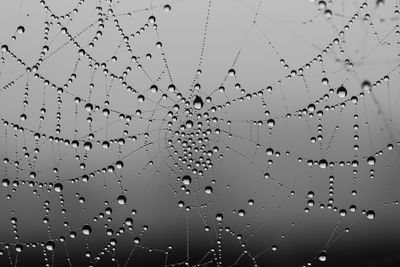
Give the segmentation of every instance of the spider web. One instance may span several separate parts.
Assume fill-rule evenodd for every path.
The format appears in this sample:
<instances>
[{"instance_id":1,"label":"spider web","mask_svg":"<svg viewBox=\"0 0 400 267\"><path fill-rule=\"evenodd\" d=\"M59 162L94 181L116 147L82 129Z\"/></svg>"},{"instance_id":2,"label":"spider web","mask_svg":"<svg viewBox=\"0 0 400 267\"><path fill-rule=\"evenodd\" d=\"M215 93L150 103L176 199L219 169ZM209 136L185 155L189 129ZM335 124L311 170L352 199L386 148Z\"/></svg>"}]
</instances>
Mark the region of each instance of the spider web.
<instances>
[{"instance_id":1,"label":"spider web","mask_svg":"<svg viewBox=\"0 0 400 267\"><path fill-rule=\"evenodd\" d=\"M346 249L381 236L369 232L384 227L386 235L394 229L398 203L399 119L399 1L240 1L102 1L7 1L2 8L0 82L1 151L2 163L0 260L2 266L201 266L312 266L342 260L340 243Z\"/></svg>"}]
</instances>

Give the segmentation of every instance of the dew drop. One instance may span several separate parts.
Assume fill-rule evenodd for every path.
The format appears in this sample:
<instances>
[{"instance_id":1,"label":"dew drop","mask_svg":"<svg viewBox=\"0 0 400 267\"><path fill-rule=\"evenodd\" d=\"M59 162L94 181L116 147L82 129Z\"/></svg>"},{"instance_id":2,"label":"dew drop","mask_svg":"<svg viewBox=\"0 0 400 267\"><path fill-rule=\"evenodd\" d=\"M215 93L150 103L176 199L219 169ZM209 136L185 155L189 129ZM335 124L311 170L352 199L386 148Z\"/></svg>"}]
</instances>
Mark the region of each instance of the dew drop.
<instances>
[{"instance_id":1,"label":"dew drop","mask_svg":"<svg viewBox=\"0 0 400 267\"><path fill-rule=\"evenodd\" d=\"M19 26L17 29L17 31L19 34L23 34L25 32L25 28L23 26Z\"/></svg>"},{"instance_id":2,"label":"dew drop","mask_svg":"<svg viewBox=\"0 0 400 267\"><path fill-rule=\"evenodd\" d=\"M242 209L241 208L238 212L238 215L242 217L245 215L245 211Z\"/></svg>"},{"instance_id":3,"label":"dew drop","mask_svg":"<svg viewBox=\"0 0 400 267\"><path fill-rule=\"evenodd\" d=\"M191 182L191 177L188 175L186 175L182 177L182 181L184 185L189 185Z\"/></svg>"},{"instance_id":4,"label":"dew drop","mask_svg":"<svg viewBox=\"0 0 400 267\"><path fill-rule=\"evenodd\" d=\"M207 194L211 194L213 190L211 186L206 186L205 189L205 193Z\"/></svg>"},{"instance_id":5,"label":"dew drop","mask_svg":"<svg viewBox=\"0 0 400 267\"><path fill-rule=\"evenodd\" d=\"M124 165L125 164L121 161L117 161L116 164L116 168L118 169L122 169Z\"/></svg>"},{"instance_id":6,"label":"dew drop","mask_svg":"<svg viewBox=\"0 0 400 267\"><path fill-rule=\"evenodd\" d=\"M270 118L267 122L267 126L272 128L275 124L275 120L271 119Z\"/></svg>"},{"instance_id":7,"label":"dew drop","mask_svg":"<svg viewBox=\"0 0 400 267\"><path fill-rule=\"evenodd\" d=\"M56 183L54 187L54 190L57 192L62 192L63 188L63 185L60 183Z\"/></svg>"},{"instance_id":8,"label":"dew drop","mask_svg":"<svg viewBox=\"0 0 400 267\"><path fill-rule=\"evenodd\" d=\"M175 85L174 84L170 84L168 87L168 91L170 92L174 92L176 89Z\"/></svg>"},{"instance_id":9,"label":"dew drop","mask_svg":"<svg viewBox=\"0 0 400 267\"><path fill-rule=\"evenodd\" d=\"M325 159L321 159L319 162L319 164L320 168L325 169L326 168L328 163L327 162Z\"/></svg>"},{"instance_id":10,"label":"dew drop","mask_svg":"<svg viewBox=\"0 0 400 267\"><path fill-rule=\"evenodd\" d=\"M186 127L190 129L191 128L193 127L193 121L189 120L186 122Z\"/></svg>"},{"instance_id":11,"label":"dew drop","mask_svg":"<svg viewBox=\"0 0 400 267\"><path fill-rule=\"evenodd\" d=\"M85 106L85 110L88 112L91 112L93 109L93 105L91 103L87 103Z\"/></svg>"},{"instance_id":12,"label":"dew drop","mask_svg":"<svg viewBox=\"0 0 400 267\"><path fill-rule=\"evenodd\" d=\"M22 252L23 248L23 245L21 244L17 244L15 247L16 252Z\"/></svg>"},{"instance_id":13,"label":"dew drop","mask_svg":"<svg viewBox=\"0 0 400 267\"><path fill-rule=\"evenodd\" d=\"M127 202L127 200L125 196L123 195L119 195L117 199L118 204L123 205Z\"/></svg>"},{"instance_id":14,"label":"dew drop","mask_svg":"<svg viewBox=\"0 0 400 267\"><path fill-rule=\"evenodd\" d=\"M156 19L153 15L148 18L148 21L150 24L154 24L156 20Z\"/></svg>"},{"instance_id":15,"label":"dew drop","mask_svg":"<svg viewBox=\"0 0 400 267\"><path fill-rule=\"evenodd\" d=\"M338 97L343 98L347 96L347 90L344 86L340 86L337 90L337 93Z\"/></svg>"},{"instance_id":16,"label":"dew drop","mask_svg":"<svg viewBox=\"0 0 400 267\"><path fill-rule=\"evenodd\" d=\"M372 210L368 210L366 214L367 218L371 220L375 218L375 212Z\"/></svg>"},{"instance_id":17,"label":"dew drop","mask_svg":"<svg viewBox=\"0 0 400 267\"><path fill-rule=\"evenodd\" d=\"M139 95L137 98L138 101L142 103L143 101L144 103L145 99L144 95Z\"/></svg>"},{"instance_id":18,"label":"dew drop","mask_svg":"<svg viewBox=\"0 0 400 267\"><path fill-rule=\"evenodd\" d=\"M82 233L85 235L89 235L91 233L92 229L89 225L84 225L82 228Z\"/></svg>"},{"instance_id":19,"label":"dew drop","mask_svg":"<svg viewBox=\"0 0 400 267\"><path fill-rule=\"evenodd\" d=\"M84 148L87 152L88 151L92 149L92 143L90 142L85 142L84 144Z\"/></svg>"},{"instance_id":20,"label":"dew drop","mask_svg":"<svg viewBox=\"0 0 400 267\"><path fill-rule=\"evenodd\" d=\"M376 161L375 157L371 156L367 158L367 163L372 166L373 165L377 162Z\"/></svg>"},{"instance_id":21,"label":"dew drop","mask_svg":"<svg viewBox=\"0 0 400 267\"><path fill-rule=\"evenodd\" d=\"M55 243L51 240L50 240L48 241L47 241L45 246L47 250L52 251L53 251L55 247Z\"/></svg>"},{"instance_id":22,"label":"dew drop","mask_svg":"<svg viewBox=\"0 0 400 267\"><path fill-rule=\"evenodd\" d=\"M361 86L364 91L369 91L371 88L371 83L367 80L366 80L362 82Z\"/></svg>"},{"instance_id":23,"label":"dew drop","mask_svg":"<svg viewBox=\"0 0 400 267\"><path fill-rule=\"evenodd\" d=\"M201 97L197 95L196 96L193 102L193 106L196 110L200 110L203 107L204 103Z\"/></svg>"},{"instance_id":24,"label":"dew drop","mask_svg":"<svg viewBox=\"0 0 400 267\"><path fill-rule=\"evenodd\" d=\"M318 259L320 260L318 261L325 262L327 259L327 252L324 250L322 250L319 254Z\"/></svg>"},{"instance_id":25,"label":"dew drop","mask_svg":"<svg viewBox=\"0 0 400 267\"><path fill-rule=\"evenodd\" d=\"M171 10L171 6L168 4L166 4L166 6L165 4L163 8L165 12L170 12Z\"/></svg>"},{"instance_id":26,"label":"dew drop","mask_svg":"<svg viewBox=\"0 0 400 267\"><path fill-rule=\"evenodd\" d=\"M158 88L157 85L153 85L155 84L151 85L150 90L153 94L154 93L158 92Z\"/></svg>"}]
</instances>

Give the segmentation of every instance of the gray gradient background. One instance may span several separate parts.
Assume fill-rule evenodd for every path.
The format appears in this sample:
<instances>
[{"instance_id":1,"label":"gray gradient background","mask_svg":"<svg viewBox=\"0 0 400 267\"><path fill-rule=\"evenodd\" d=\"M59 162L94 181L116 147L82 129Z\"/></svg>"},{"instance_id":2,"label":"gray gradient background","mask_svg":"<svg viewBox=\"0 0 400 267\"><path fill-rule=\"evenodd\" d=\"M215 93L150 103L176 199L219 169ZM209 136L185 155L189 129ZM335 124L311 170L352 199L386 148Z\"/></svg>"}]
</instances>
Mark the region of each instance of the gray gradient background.
<instances>
[{"instance_id":1,"label":"gray gradient background","mask_svg":"<svg viewBox=\"0 0 400 267\"><path fill-rule=\"evenodd\" d=\"M111 227L117 231L127 217L134 217L133 233L126 232L119 237L115 256L122 267L134 246L133 239L145 224L150 228L141 237L141 246L165 251L169 244L173 244L168 263L184 262L188 254L190 266L196 264L211 247L216 247L215 216L219 211L224 213L223 225L243 234L248 249L254 255L274 245L278 246L276 253L270 250L257 259L258 266L301 266L311 260L314 266L394 266L400 262L399 206L390 204L399 199L399 151L396 143L400 136L399 80L398 39L393 30L399 20L394 14L395 1L386 1L385 5L376 8L375 1L369 1L367 9L374 27L358 18L341 39L342 54L336 44L324 58L323 64L315 63L304 73L309 93L301 77L285 78L292 69L297 69L316 57L338 34L363 1L335 1L328 6L335 13L331 19L326 18L316 4L305 0L263 0L256 18L257 25L252 25L259 2L254 0L213 0L205 43L199 94L204 98L218 88L235 61L236 77L248 94L273 85L272 94L264 92L265 108L259 98L233 103L242 94L234 88L235 78L227 76L224 93L212 93L213 102L204 106L201 113L215 105L225 105L227 98L232 104L210 115L219 119L218 125L210 123L224 132L218 136L212 134L210 144L218 146L223 159L213 159L214 169L188 186L192 193L186 196L180 188L181 184L165 163L174 164L176 159L169 159L165 149L166 122L161 120L177 100L176 96L161 101L161 108L155 105L170 82L167 74L163 74L157 84L160 89L155 95L147 89L165 68L160 49L156 47L157 36L151 25L140 36L129 39L132 48L149 77L132 62L124 44L117 50L122 38L113 25L113 19L105 23L103 35L93 48L85 48L99 63L105 61L110 72L121 74L127 65L133 68L125 80L146 97L146 102L138 104L137 95L129 92L117 81L113 81L110 92L110 109L132 115L141 108L143 119L134 118L128 128L130 135L138 135L137 142L127 141L122 147L122 156L134 151L144 144L144 133L149 132L148 140L163 140L132 154L124 160L125 167L115 173L99 174L88 182L65 183L63 193L67 219L62 217L58 194L46 184L57 181L51 168L58 167L60 180L74 178L114 163L118 158L118 145L114 144L106 150L96 143L88 154L85 170L81 170L75 155L84 156L83 141L77 149L40 139L40 152L33 168L38 174L34 179L29 177L29 164L33 160L23 158L24 141L32 155L35 144L33 134L26 130L15 139L12 127L1 126L0 155L13 161L19 160L22 171L17 174L14 165L1 163L1 177L21 181L14 193L11 186L0 188L0 249L7 243L43 242L61 235L68 236L69 230L61 224L66 220L79 236L66 242L72 266L85 266L90 262L83 256L87 245L96 256L109 240L104 227L105 219L93 223L92 218L105 210L106 199L113 209ZM125 34L135 33L154 15L172 79L178 91L188 99L199 62L208 6L208 1L192 0L172 1L170 12L164 12L162 1L87 1L77 7L77 1L46 1L52 12L60 16L78 8L79 12L62 23L73 36L97 20L97 4L106 12L111 6ZM57 92L25 71L10 54L3 53L0 81L2 87L22 75L13 85L0 92L0 118L37 132L44 91L47 114L39 132L55 136L57 104ZM7 44L11 52L30 66L36 63L44 44L43 36L46 13L38 1L0 0L0 44ZM84 100L76 106L74 96L88 99L90 78L87 58L81 57L76 72L77 78L62 96L60 137L73 139L75 125L75 105L77 110L77 136L86 139L89 132ZM67 83L78 57L78 50L60 30L54 19L49 34L49 57L41 64L38 73L59 86ZM371 94L366 94L356 107L349 101L340 116L339 109L325 112L320 123L317 118L284 118L286 113L303 109L327 93L330 98L317 106L317 110L340 103L361 91L361 82L365 79L375 82L390 73L390 81L374 89L374 94L382 107L383 116L392 117L386 129ZM323 152L328 161L353 161L353 116L356 111L359 116L359 164L355 188L351 166L323 169L305 164L306 159L321 160ZM127 266L164 266L164 253L136 247ZM357 205L357 211L344 217L334 232L340 214L331 210L318 208L319 203L328 204L329 175L334 175L334 207L347 209L352 204ZM223 237L223 266L233 264L242 252L239 242L224 232ZM91 102L103 107L110 81L100 70L94 76L95 85ZM26 248L18 257L18 266L44 266L43 248ZM108 121L107 138L123 137L124 122L112 111ZM106 139L104 127L107 122L100 109L92 114L96 140ZM49 261L56 266L68 266L65 245L57 240L54 260ZM340 237L328 250L328 261L322 264L315 260L333 232L333 238ZM270 134L267 126L257 127L250 122L267 119L264 114L266 108L277 121ZM75 38L84 48L92 40L98 30L96 25ZM20 121L25 83L29 75L29 91L26 121ZM383 154L377 157L374 180L369 178L370 167L364 157L383 150ZM329 88L336 88L344 83L349 94L343 99L328 93ZM43 205L46 200L50 201L50 237L42 220L45 216ZM316 135L319 122L323 127L322 153L319 142L312 144L309 139ZM180 199L187 205L197 206L207 202L207 209L192 208L188 213L176 206ZM316 205L305 212L308 191L314 191ZM87 238L78 230L85 222L92 225L93 233ZM117 266L107 253L96 266ZM124 188L128 203L122 207L115 201ZM376 218L370 221L360 211L370 209L376 210ZM16 217L19 241L15 241L10 217ZM44 184L43 189L22 184L22 180L32 180ZM265 155L265 146L281 152L280 158ZM274 160L268 171L274 180L262 178L269 158ZM237 266L253 266L249 257L243 255ZM0 258L0 266L10 265L7 249ZM206 195L202 190L214 180L214 194ZM354 69L346 70L343 64L346 58L354 63ZM180 113L177 124L172 127L174 131L187 119ZM212 230L206 233L201 215L206 214L206 222ZM247 211L243 218L232 212L242 208ZM325 153L337 123L340 127ZM15 32L20 24L27 30L22 35ZM329 87L321 83L322 77L329 77ZM79 204L77 193L86 199L85 204ZM391 152L386 149L388 142L396 146ZM282 57L289 66L288 70L279 62ZM14 267L15 253L12 245L10 251ZM249 199L255 199L255 206L246 205ZM108 61L114 54L119 58L117 62ZM350 194L354 188L359 192L355 198ZM144 58L149 51L153 54L151 60ZM388 129L394 133L396 140L391 140ZM350 233L341 235L346 227L350 227ZM189 251L187 255L187 231L189 235ZM130 215L132 209L138 210L135 216ZM118 183L119 174L122 178L121 189ZM120 15L132 11L132 16ZM255 143L263 145L257 151ZM151 160L155 163L151 166L145 166ZM298 156L305 160L299 164ZM289 149L291 156L284 156Z\"/></svg>"}]
</instances>

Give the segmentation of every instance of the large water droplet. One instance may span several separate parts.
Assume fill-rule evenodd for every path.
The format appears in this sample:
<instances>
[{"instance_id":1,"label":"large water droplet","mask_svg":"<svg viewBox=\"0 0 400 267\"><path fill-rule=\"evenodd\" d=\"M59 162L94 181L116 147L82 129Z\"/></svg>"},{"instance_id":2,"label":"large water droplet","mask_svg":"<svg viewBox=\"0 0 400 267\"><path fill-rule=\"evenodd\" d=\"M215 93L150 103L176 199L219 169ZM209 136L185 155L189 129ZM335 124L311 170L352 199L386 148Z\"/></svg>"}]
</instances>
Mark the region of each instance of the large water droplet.
<instances>
[{"instance_id":1,"label":"large water droplet","mask_svg":"<svg viewBox=\"0 0 400 267\"><path fill-rule=\"evenodd\" d=\"M211 194L212 192L212 187L210 186L206 186L205 189L205 193L207 194Z\"/></svg>"},{"instance_id":2,"label":"large water droplet","mask_svg":"<svg viewBox=\"0 0 400 267\"><path fill-rule=\"evenodd\" d=\"M186 175L182 177L182 181L184 185L189 185L191 182L191 177L188 175Z\"/></svg>"},{"instance_id":3,"label":"large water droplet","mask_svg":"<svg viewBox=\"0 0 400 267\"><path fill-rule=\"evenodd\" d=\"M327 252L324 250L322 250L319 255L318 257L319 261L324 262L327 260Z\"/></svg>"},{"instance_id":4,"label":"large water droplet","mask_svg":"<svg viewBox=\"0 0 400 267\"><path fill-rule=\"evenodd\" d=\"M19 26L17 29L17 31L19 34L23 34L25 32L25 28L23 26Z\"/></svg>"},{"instance_id":5,"label":"large water droplet","mask_svg":"<svg viewBox=\"0 0 400 267\"><path fill-rule=\"evenodd\" d=\"M92 229L89 225L84 225L82 228L82 233L85 235L89 235L91 233Z\"/></svg>"},{"instance_id":6,"label":"large water droplet","mask_svg":"<svg viewBox=\"0 0 400 267\"><path fill-rule=\"evenodd\" d=\"M338 97L342 98L346 97L347 93L347 89L343 86L341 86L337 89L337 93Z\"/></svg>"},{"instance_id":7,"label":"large water droplet","mask_svg":"<svg viewBox=\"0 0 400 267\"><path fill-rule=\"evenodd\" d=\"M375 212L372 210L368 210L366 214L368 219L372 219L371 220L375 218Z\"/></svg>"},{"instance_id":8,"label":"large water droplet","mask_svg":"<svg viewBox=\"0 0 400 267\"><path fill-rule=\"evenodd\" d=\"M50 240L46 242L46 249L50 251L53 251L55 247L55 243L51 240Z\"/></svg>"},{"instance_id":9,"label":"large water droplet","mask_svg":"<svg viewBox=\"0 0 400 267\"><path fill-rule=\"evenodd\" d=\"M119 197L118 195L117 201L120 205L124 205L125 204L127 200L125 196L124 195L120 195Z\"/></svg>"},{"instance_id":10,"label":"large water droplet","mask_svg":"<svg viewBox=\"0 0 400 267\"><path fill-rule=\"evenodd\" d=\"M319 162L320 169L321 168L323 169L327 167L328 163L325 159L321 159Z\"/></svg>"},{"instance_id":11,"label":"large water droplet","mask_svg":"<svg viewBox=\"0 0 400 267\"><path fill-rule=\"evenodd\" d=\"M84 149L87 151L91 150L92 146L92 143L87 141L87 142L84 143Z\"/></svg>"},{"instance_id":12,"label":"large water droplet","mask_svg":"<svg viewBox=\"0 0 400 267\"><path fill-rule=\"evenodd\" d=\"M366 80L362 82L361 86L363 90L368 91L371 89L371 83L367 80Z\"/></svg>"},{"instance_id":13,"label":"large water droplet","mask_svg":"<svg viewBox=\"0 0 400 267\"><path fill-rule=\"evenodd\" d=\"M375 157L371 156L367 158L367 161L369 165L374 165L376 161Z\"/></svg>"},{"instance_id":14,"label":"large water droplet","mask_svg":"<svg viewBox=\"0 0 400 267\"><path fill-rule=\"evenodd\" d=\"M204 103L201 97L197 95L196 96L193 102L193 105L196 110L199 110L203 107Z\"/></svg>"},{"instance_id":15,"label":"large water droplet","mask_svg":"<svg viewBox=\"0 0 400 267\"><path fill-rule=\"evenodd\" d=\"M167 5L163 5L165 6L163 7L165 12L167 12L171 11L171 6L169 4L165 4Z\"/></svg>"},{"instance_id":16,"label":"large water droplet","mask_svg":"<svg viewBox=\"0 0 400 267\"><path fill-rule=\"evenodd\" d=\"M57 192L61 192L63 189L63 185L60 183L56 183L54 187L55 191Z\"/></svg>"}]
</instances>

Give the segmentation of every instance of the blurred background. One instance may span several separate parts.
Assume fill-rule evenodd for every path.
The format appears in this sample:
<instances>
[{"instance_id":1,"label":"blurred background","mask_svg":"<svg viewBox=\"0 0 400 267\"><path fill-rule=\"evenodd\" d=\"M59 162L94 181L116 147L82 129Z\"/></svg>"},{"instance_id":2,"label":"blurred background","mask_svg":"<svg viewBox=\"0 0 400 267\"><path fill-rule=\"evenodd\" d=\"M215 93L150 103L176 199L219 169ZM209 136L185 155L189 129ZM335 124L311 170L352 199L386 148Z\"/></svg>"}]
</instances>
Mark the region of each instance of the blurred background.
<instances>
[{"instance_id":1,"label":"blurred background","mask_svg":"<svg viewBox=\"0 0 400 267\"><path fill-rule=\"evenodd\" d=\"M0 41L1 51L0 74L0 151L1 163L0 210L0 266L397 266L400 261L399 199L400 126L399 55L400 48L399 7L397 1L230 0L114 1L108 0L54 1L1 0Z\"/></svg>"}]
</instances>

